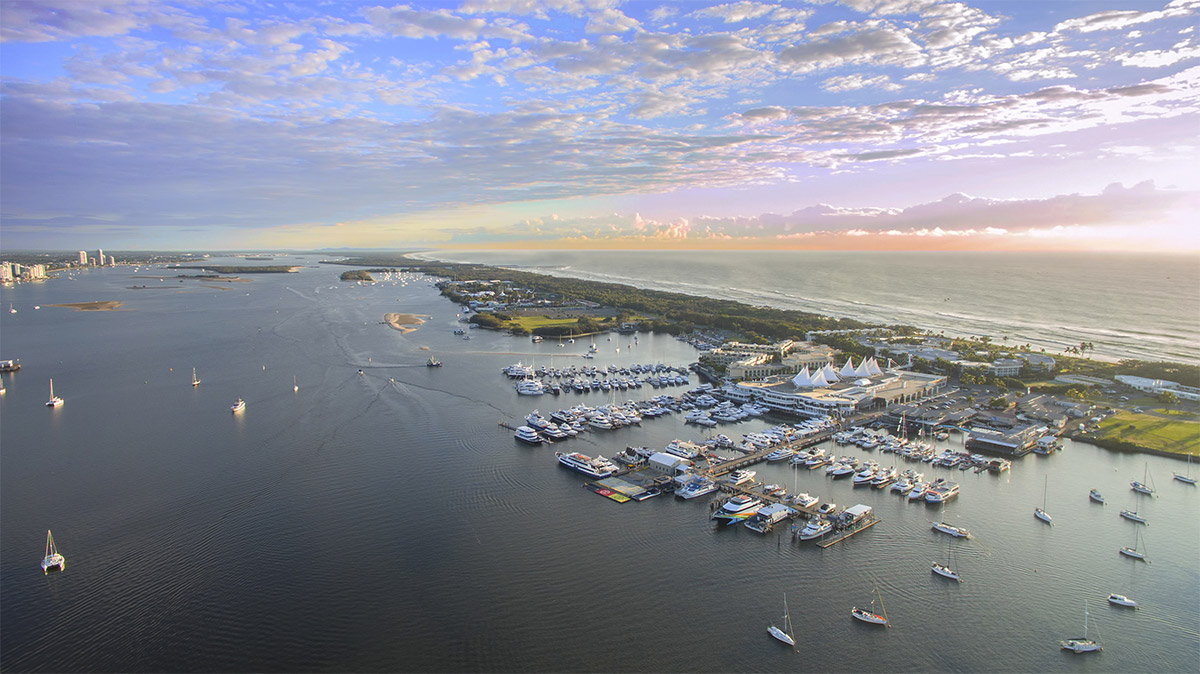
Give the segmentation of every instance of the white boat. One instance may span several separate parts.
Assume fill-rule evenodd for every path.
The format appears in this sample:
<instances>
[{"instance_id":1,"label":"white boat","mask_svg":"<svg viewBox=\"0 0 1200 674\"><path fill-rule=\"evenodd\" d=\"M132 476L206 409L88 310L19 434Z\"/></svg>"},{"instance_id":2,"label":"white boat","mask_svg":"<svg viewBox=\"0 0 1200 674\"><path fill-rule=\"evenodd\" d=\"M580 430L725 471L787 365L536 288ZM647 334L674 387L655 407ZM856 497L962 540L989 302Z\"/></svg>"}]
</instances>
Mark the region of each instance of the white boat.
<instances>
[{"instance_id":1,"label":"white boat","mask_svg":"<svg viewBox=\"0 0 1200 674\"><path fill-rule=\"evenodd\" d=\"M1127 510L1120 511L1120 516L1126 519L1143 524L1148 525L1148 520L1140 515L1135 511Z\"/></svg>"},{"instance_id":2,"label":"white boat","mask_svg":"<svg viewBox=\"0 0 1200 674\"><path fill-rule=\"evenodd\" d=\"M518 440L533 445L537 445L542 444L543 438L539 435L535 429L529 426L523 425L516 429L513 436Z\"/></svg>"},{"instance_id":3,"label":"white boat","mask_svg":"<svg viewBox=\"0 0 1200 674\"><path fill-rule=\"evenodd\" d=\"M236 413L240 412L244 410L246 406L245 400L238 398L235 403L231 407L231 412Z\"/></svg>"},{"instance_id":4,"label":"white boat","mask_svg":"<svg viewBox=\"0 0 1200 674\"><path fill-rule=\"evenodd\" d=\"M932 572L943 577L954 580L961 583L962 579L958 573L951 568L952 560L952 548L948 540L948 557L946 565L935 561L931 563L931 568Z\"/></svg>"},{"instance_id":5,"label":"white boat","mask_svg":"<svg viewBox=\"0 0 1200 674\"><path fill-rule=\"evenodd\" d=\"M771 529L773 525L796 513L794 509L782 504L777 503L765 506L761 508L751 517L745 521L745 526L754 531L761 533L765 533Z\"/></svg>"},{"instance_id":6,"label":"white boat","mask_svg":"<svg viewBox=\"0 0 1200 674\"><path fill-rule=\"evenodd\" d=\"M802 508L809 508L816 505L819 501L819 497L809 495L808 493L799 493L792 497L792 502Z\"/></svg>"},{"instance_id":7,"label":"white boat","mask_svg":"<svg viewBox=\"0 0 1200 674\"><path fill-rule=\"evenodd\" d=\"M1188 457L1188 466L1186 474L1173 473L1174 479L1188 484L1195 485L1197 484L1197 478L1190 477L1191 454Z\"/></svg>"},{"instance_id":8,"label":"white boat","mask_svg":"<svg viewBox=\"0 0 1200 674\"><path fill-rule=\"evenodd\" d=\"M1084 636L1067 640L1060 642L1062 649L1072 651L1077 654L1081 653L1098 651L1102 650L1101 645L1096 641L1088 638L1088 614L1085 600L1085 623Z\"/></svg>"},{"instance_id":9,"label":"white boat","mask_svg":"<svg viewBox=\"0 0 1200 674\"><path fill-rule=\"evenodd\" d=\"M738 495L733 497L720 508L713 513L711 519L725 520L727 525L731 525L749 518L755 514L764 505L761 500L745 495Z\"/></svg>"},{"instance_id":10,"label":"white boat","mask_svg":"<svg viewBox=\"0 0 1200 674\"><path fill-rule=\"evenodd\" d=\"M1099 503L1103 505L1106 503L1104 498L1097 489L1092 489L1089 493L1089 498L1094 502Z\"/></svg>"},{"instance_id":11,"label":"white boat","mask_svg":"<svg viewBox=\"0 0 1200 674\"><path fill-rule=\"evenodd\" d=\"M786 593L784 597L785 610L783 618L784 627L781 629L773 625L769 626L768 631L770 635L794 648L795 642L786 600Z\"/></svg>"},{"instance_id":12,"label":"white boat","mask_svg":"<svg viewBox=\"0 0 1200 674\"><path fill-rule=\"evenodd\" d=\"M943 521L932 523L931 529L956 537L961 537L970 538L970 532L966 529L952 525Z\"/></svg>"},{"instance_id":13,"label":"white boat","mask_svg":"<svg viewBox=\"0 0 1200 674\"><path fill-rule=\"evenodd\" d=\"M925 482L916 482L907 493L907 497L909 501L923 500L928 491L929 485Z\"/></svg>"},{"instance_id":14,"label":"white boat","mask_svg":"<svg viewBox=\"0 0 1200 674\"><path fill-rule=\"evenodd\" d=\"M1117 594L1111 594L1107 597L1109 602L1115 605L1124 606L1134 608L1138 608L1137 602L1123 595Z\"/></svg>"},{"instance_id":15,"label":"white boat","mask_svg":"<svg viewBox=\"0 0 1200 674\"><path fill-rule=\"evenodd\" d=\"M294 374L293 381L293 392L298 392L298 385L296 380L296 376Z\"/></svg>"},{"instance_id":16,"label":"white boat","mask_svg":"<svg viewBox=\"0 0 1200 674\"><path fill-rule=\"evenodd\" d=\"M193 368L193 375L191 385L194 387L199 385L200 381L197 377L196 370L197 369Z\"/></svg>"},{"instance_id":17,"label":"white boat","mask_svg":"<svg viewBox=\"0 0 1200 674\"><path fill-rule=\"evenodd\" d=\"M49 407L53 408L63 404L63 399L54 395L52 377L49 381L49 398L45 404Z\"/></svg>"},{"instance_id":18,"label":"white boat","mask_svg":"<svg viewBox=\"0 0 1200 674\"><path fill-rule=\"evenodd\" d=\"M857 607L853 607L851 613L852 617L858 620L869 623L883 625L890 627L890 623L886 616L886 612L883 606L882 598L878 594L877 586L874 591L879 598L882 612L878 614L873 611L875 600L873 599L871 603L871 609L862 609Z\"/></svg>"},{"instance_id":19,"label":"white boat","mask_svg":"<svg viewBox=\"0 0 1200 674\"><path fill-rule=\"evenodd\" d=\"M676 491L676 495L685 499L691 499L717 491L718 487L714 481L704 478L695 478Z\"/></svg>"},{"instance_id":20,"label":"white boat","mask_svg":"<svg viewBox=\"0 0 1200 674\"><path fill-rule=\"evenodd\" d=\"M1149 563L1149 561L1144 550L1138 550L1138 541L1140 534L1140 527L1135 532L1135 542L1133 547L1123 547L1118 550L1123 555Z\"/></svg>"},{"instance_id":21,"label":"white boat","mask_svg":"<svg viewBox=\"0 0 1200 674\"><path fill-rule=\"evenodd\" d=\"M1042 521L1047 523L1052 526L1053 522L1051 517L1045 510L1048 485L1048 474L1045 478L1044 490L1043 507L1039 508L1035 508L1035 516Z\"/></svg>"},{"instance_id":22,"label":"white boat","mask_svg":"<svg viewBox=\"0 0 1200 674\"><path fill-rule=\"evenodd\" d=\"M957 495L959 491L959 487L958 483L949 482L932 488L925 494L925 499L927 503L943 503Z\"/></svg>"},{"instance_id":23,"label":"white boat","mask_svg":"<svg viewBox=\"0 0 1200 674\"><path fill-rule=\"evenodd\" d=\"M794 450L787 448L780 448L768 454L765 458L769 462L773 462L791 458L795 454Z\"/></svg>"},{"instance_id":24,"label":"white boat","mask_svg":"<svg viewBox=\"0 0 1200 674\"><path fill-rule=\"evenodd\" d=\"M807 522L805 526L798 531L797 536L798 540L809 540L820 537L832 531L832 524L828 521L818 517L815 517Z\"/></svg>"},{"instance_id":25,"label":"white boat","mask_svg":"<svg viewBox=\"0 0 1200 674\"><path fill-rule=\"evenodd\" d=\"M1148 465L1147 463L1144 473L1143 481L1137 481L1135 480L1131 482L1131 487L1133 490L1146 495L1155 495L1155 490L1147 483L1149 482L1148 473Z\"/></svg>"},{"instance_id":26,"label":"white boat","mask_svg":"<svg viewBox=\"0 0 1200 674\"><path fill-rule=\"evenodd\" d=\"M757 473L755 471L740 469L730 473L725 480L726 484L739 485L753 480Z\"/></svg>"},{"instance_id":27,"label":"white boat","mask_svg":"<svg viewBox=\"0 0 1200 674\"><path fill-rule=\"evenodd\" d=\"M50 569L56 569L59 571L65 571L65 557L58 552L52 537L51 531L47 530L47 537L45 555L41 563L44 574L47 574Z\"/></svg>"},{"instance_id":28,"label":"white boat","mask_svg":"<svg viewBox=\"0 0 1200 674\"><path fill-rule=\"evenodd\" d=\"M617 466L601 456L593 458L578 452L568 453L556 452L556 457L561 464L589 476L597 479L606 477L617 471Z\"/></svg>"}]
</instances>

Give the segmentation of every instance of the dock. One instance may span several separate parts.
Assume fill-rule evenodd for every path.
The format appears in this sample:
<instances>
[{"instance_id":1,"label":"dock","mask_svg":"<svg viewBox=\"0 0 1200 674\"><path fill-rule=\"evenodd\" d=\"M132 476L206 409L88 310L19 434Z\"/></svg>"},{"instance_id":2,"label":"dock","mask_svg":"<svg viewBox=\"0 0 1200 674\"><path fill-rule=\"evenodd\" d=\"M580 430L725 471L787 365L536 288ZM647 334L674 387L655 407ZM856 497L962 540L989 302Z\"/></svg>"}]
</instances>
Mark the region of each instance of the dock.
<instances>
[{"instance_id":1,"label":"dock","mask_svg":"<svg viewBox=\"0 0 1200 674\"><path fill-rule=\"evenodd\" d=\"M879 523L882 519L872 516L868 519L865 519L854 525L842 531L836 537L826 540L821 540L816 544L823 549L827 548Z\"/></svg>"}]
</instances>

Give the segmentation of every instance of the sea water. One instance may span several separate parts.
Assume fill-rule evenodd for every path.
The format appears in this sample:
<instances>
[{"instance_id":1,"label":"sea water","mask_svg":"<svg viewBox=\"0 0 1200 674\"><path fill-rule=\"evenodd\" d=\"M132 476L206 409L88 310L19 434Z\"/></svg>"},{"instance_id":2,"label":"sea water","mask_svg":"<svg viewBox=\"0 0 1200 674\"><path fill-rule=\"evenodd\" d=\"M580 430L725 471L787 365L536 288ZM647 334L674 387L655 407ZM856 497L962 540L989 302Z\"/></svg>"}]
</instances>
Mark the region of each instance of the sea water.
<instances>
[{"instance_id":1,"label":"sea water","mask_svg":"<svg viewBox=\"0 0 1200 674\"><path fill-rule=\"evenodd\" d=\"M555 449L610 456L628 445L663 446L673 438L699 440L716 431L736 437L787 420L759 419L708 430L685 425L681 415L645 420L640 427L593 433L554 446L526 447L499 425L581 402L592 405L683 389L520 397L499 368L518 361L551 367L643 363L687 364L697 357L692 347L664 335L599 336L595 361L582 359L590 340L560 346L481 330L454 336L459 311L425 281L360 286L336 280L343 267L318 266L316 257L287 257L266 264L302 264L297 274L245 275L246 283L163 280L133 279L131 269L105 269L0 291L20 312L0 315L0 358L20 358L24 368L2 377L7 390L0 400L0 668L8 671L1074 671L1190 671L1200 657L1200 490L1170 479L1187 463L1160 457L1111 453L1071 441L1060 454L1022 458L1000 476L905 464L962 483L961 493L943 511L784 464L758 464L758 478L840 504L870 504L883 522L829 549L793 542L785 528L765 535L711 523L708 497L687 501L668 496L618 505L583 488L583 477L558 465ZM1078 656L1059 650L1058 641L1082 634L1085 601L1103 653ZM876 588L894 628L882 629L852 620L850 608L869 604ZM799 648L793 652L766 634L780 620L786 592ZM65 573L41 574L46 528L68 561ZM380 322L389 311L430 315L416 331L404 335ZM928 526L941 517L973 531L971 540L951 540ZM118 311L82 313L49 304L120 300ZM930 573L930 563L950 558L966 582L953 583ZM1034 519L1047 474L1052 527ZM1147 475L1160 496L1139 499L1128 484ZM1108 593L1127 594L1142 606L1137 612L1106 604ZM1150 565L1119 555L1138 536ZM1121 508L1137 508L1150 527L1120 519ZM50 376L65 405L45 408ZM1106 494L1107 507L1088 501L1091 487ZM236 416L229 407L240 396L248 406ZM445 362L441 369L424 366L430 354ZM961 435L938 445L961 448Z\"/></svg>"}]
</instances>

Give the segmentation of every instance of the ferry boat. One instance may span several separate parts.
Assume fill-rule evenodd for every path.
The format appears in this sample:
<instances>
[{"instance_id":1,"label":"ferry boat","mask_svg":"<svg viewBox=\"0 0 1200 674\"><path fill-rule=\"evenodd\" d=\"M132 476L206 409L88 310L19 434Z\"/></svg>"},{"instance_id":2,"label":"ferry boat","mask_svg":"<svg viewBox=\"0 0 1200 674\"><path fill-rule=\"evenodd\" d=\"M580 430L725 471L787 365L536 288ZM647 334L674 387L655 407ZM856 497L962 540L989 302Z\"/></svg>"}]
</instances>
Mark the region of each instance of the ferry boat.
<instances>
[{"instance_id":1,"label":"ferry boat","mask_svg":"<svg viewBox=\"0 0 1200 674\"><path fill-rule=\"evenodd\" d=\"M577 452L570 453L556 452L556 457L561 464L586 475L597 479L607 477L617 471L617 467L609 461L601 456L593 458Z\"/></svg>"},{"instance_id":2,"label":"ferry boat","mask_svg":"<svg viewBox=\"0 0 1200 674\"><path fill-rule=\"evenodd\" d=\"M932 523L931 529L956 537L963 537L970 538L970 533L967 529L955 526L942 521Z\"/></svg>"},{"instance_id":3,"label":"ferry boat","mask_svg":"<svg viewBox=\"0 0 1200 674\"><path fill-rule=\"evenodd\" d=\"M231 412L236 413L240 412L244 410L246 406L245 400L238 398L235 403L231 407Z\"/></svg>"},{"instance_id":4,"label":"ferry boat","mask_svg":"<svg viewBox=\"0 0 1200 674\"><path fill-rule=\"evenodd\" d=\"M931 488L925 495L925 499L927 503L943 503L956 496L959 492L959 484L950 482L952 483L946 483L938 487Z\"/></svg>"},{"instance_id":5,"label":"ferry boat","mask_svg":"<svg viewBox=\"0 0 1200 674\"><path fill-rule=\"evenodd\" d=\"M691 499L714 492L718 489L717 484L712 480L705 478L694 478L682 487L676 490L676 495L685 499Z\"/></svg>"},{"instance_id":6,"label":"ferry boat","mask_svg":"<svg viewBox=\"0 0 1200 674\"><path fill-rule=\"evenodd\" d=\"M764 504L761 500L745 495L738 495L733 497L714 513L710 519L726 520L726 524L730 525L748 519L759 511Z\"/></svg>"},{"instance_id":7,"label":"ferry boat","mask_svg":"<svg viewBox=\"0 0 1200 674\"><path fill-rule=\"evenodd\" d=\"M535 429L529 426L523 425L516 429L514 436L516 439L531 445L537 445L542 444L543 438L539 435Z\"/></svg>"},{"instance_id":8,"label":"ferry boat","mask_svg":"<svg viewBox=\"0 0 1200 674\"><path fill-rule=\"evenodd\" d=\"M819 518L813 518L807 522L805 526L799 530L797 536L799 540L809 540L820 537L832 531L832 524L826 520Z\"/></svg>"}]
</instances>

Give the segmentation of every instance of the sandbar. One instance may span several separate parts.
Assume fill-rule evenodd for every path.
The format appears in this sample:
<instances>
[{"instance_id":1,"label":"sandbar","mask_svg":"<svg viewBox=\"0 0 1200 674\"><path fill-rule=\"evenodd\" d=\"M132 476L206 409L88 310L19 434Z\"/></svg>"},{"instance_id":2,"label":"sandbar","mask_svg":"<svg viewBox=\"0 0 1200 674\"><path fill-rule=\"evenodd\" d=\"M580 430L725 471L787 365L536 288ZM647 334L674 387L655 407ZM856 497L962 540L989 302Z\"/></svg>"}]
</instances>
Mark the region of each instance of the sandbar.
<instances>
[{"instance_id":1,"label":"sandbar","mask_svg":"<svg viewBox=\"0 0 1200 674\"><path fill-rule=\"evenodd\" d=\"M120 301L94 301L92 302L53 304L48 306L73 308L78 311L111 311L116 310L123 305Z\"/></svg>"},{"instance_id":2,"label":"sandbar","mask_svg":"<svg viewBox=\"0 0 1200 674\"><path fill-rule=\"evenodd\" d=\"M416 328L411 326L418 326L424 323L424 319L421 315L398 313L388 313L384 315L383 321L393 328L404 333L414 332Z\"/></svg>"}]
</instances>

